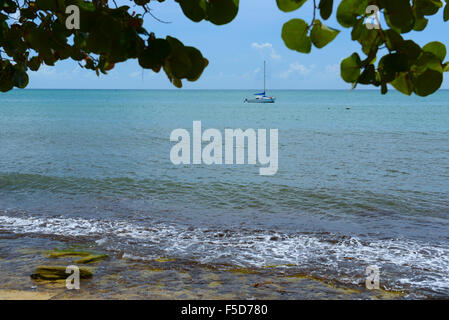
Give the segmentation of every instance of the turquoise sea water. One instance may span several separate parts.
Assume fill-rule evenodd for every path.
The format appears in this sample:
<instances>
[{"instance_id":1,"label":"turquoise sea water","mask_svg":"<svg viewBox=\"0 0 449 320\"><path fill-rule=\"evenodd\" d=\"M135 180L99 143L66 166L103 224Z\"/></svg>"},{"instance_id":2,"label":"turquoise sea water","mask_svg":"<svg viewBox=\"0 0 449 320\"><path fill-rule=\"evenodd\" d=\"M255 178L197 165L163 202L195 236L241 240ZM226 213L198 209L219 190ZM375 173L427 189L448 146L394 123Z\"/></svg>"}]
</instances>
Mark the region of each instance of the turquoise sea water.
<instances>
[{"instance_id":1,"label":"turquoise sea water","mask_svg":"<svg viewBox=\"0 0 449 320\"><path fill-rule=\"evenodd\" d=\"M247 266L294 264L300 271L342 282L363 283L366 266L376 264L381 270L381 281L387 288L404 289L432 296L449 296L449 91L442 91L428 98L407 97L394 92L382 97L377 91L272 91L277 98L275 105L243 104L248 91L174 91L88 90L17 90L0 95L0 233L32 234L36 236L83 237L96 240L108 250L124 250L127 254L144 258L162 254L210 263L226 263ZM261 176L256 165L173 165L170 161L170 132L179 127L192 132L193 120L201 120L203 128L279 129L279 170L275 176Z\"/></svg>"}]
</instances>

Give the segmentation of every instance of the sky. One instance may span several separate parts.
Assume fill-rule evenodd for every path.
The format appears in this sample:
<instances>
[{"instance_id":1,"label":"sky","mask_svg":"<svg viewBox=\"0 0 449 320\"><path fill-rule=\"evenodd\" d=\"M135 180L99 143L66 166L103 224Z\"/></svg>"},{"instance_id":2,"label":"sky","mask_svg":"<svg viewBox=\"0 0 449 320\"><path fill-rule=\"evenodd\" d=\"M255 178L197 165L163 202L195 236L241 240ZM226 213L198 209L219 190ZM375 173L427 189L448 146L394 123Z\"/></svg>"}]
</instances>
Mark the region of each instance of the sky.
<instances>
[{"instance_id":1,"label":"sky","mask_svg":"<svg viewBox=\"0 0 449 320\"><path fill-rule=\"evenodd\" d=\"M339 76L340 61L355 52L360 52L360 45L350 39L350 29L345 29L338 24L333 16L324 24L342 31L335 40L322 49L313 48L309 55L290 50L282 43L281 32L283 24L293 18L301 18L308 22L312 20L313 15L312 4L310 0L300 9L291 13L282 12L277 8L276 0L241 0L238 15L231 23L223 26L216 26L207 21L196 23L184 16L180 7L174 0L167 0L161 3L152 1L150 6L154 15L164 21L171 21L168 25L146 15L144 27L158 37L163 38L167 35L176 37L186 45L197 47L210 62L199 80L195 82L183 81L183 89L259 89L263 87L263 61L267 60L267 89L350 89L350 84L345 83ZM30 74L29 88L110 89L175 89L162 70L157 74L149 70L143 70L138 64L137 59L118 64L106 75L96 76L95 72L80 68L76 61L66 60L57 63L55 67L45 66ZM413 32L403 35L405 39L412 39L422 46L428 42L437 40L443 42L449 49L449 22L444 23L441 9L439 14L431 17L427 29L422 32ZM442 88L449 89L449 77L447 72ZM119 4L133 5L130 1L121 0ZM368 85L359 88L371 89Z\"/></svg>"}]
</instances>

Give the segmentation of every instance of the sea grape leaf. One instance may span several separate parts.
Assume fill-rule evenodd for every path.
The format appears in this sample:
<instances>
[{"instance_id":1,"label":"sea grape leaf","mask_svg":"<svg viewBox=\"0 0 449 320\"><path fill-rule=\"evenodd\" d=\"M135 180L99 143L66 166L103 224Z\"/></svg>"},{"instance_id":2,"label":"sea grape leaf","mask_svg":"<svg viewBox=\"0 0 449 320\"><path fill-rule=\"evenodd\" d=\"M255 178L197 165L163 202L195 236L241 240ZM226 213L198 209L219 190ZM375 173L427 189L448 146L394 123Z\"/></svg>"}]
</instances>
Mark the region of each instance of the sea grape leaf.
<instances>
[{"instance_id":1,"label":"sea grape leaf","mask_svg":"<svg viewBox=\"0 0 449 320\"><path fill-rule=\"evenodd\" d=\"M305 21L301 19L292 19L284 24L281 35L283 40L285 44L289 49L298 51L304 53L309 53L311 50L311 40L308 35L308 31L309 27Z\"/></svg>"},{"instance_id":2,"label":"sea grape leaf","mask_svg":"<svg viewBox=\"0 0 449 320\"><path fill-rule=\"evenodd\" d=\"M447 4L446 5L444 9L444 13L443 18L445 22L449 20L449 1L445 3Z\"/></svg>"},{"instance_id":3,"label":"sea grape leaf","mask_svg":"<svg viewBox=\"0 0 449 320\"><path fill-rule=\"evenodd\" d=\"M429 69L442 73L443 71L443 67L442 67L440 59L432 53L430 52L423 52L419 57L416 62L412 67L412 71L416 74L421 74L425 72L425 71Z\"/></svg>"},{"instance_id":4,"label":"sea grape leaf","mask_svg":"<svg viewBox=\"0 0 449 320\"><path fill-rule=\"evenodd\" d=\"M322 19L327 20L330 16L332 14L333 6L333 0L320 0L319 6L320 12Z\"/></svg>"},{"instance_id":5,"label":"sea grape leaf","mask_svg":"<svg viewBox=\"0 0 449 320\"><path fill-rule=\"evenodd\" d=\"M441 86L443 79L442 73L434 70L428 69L423 73L413 79L414 91L417 95L422 96L427 96L433 93L438 90Z\"/></svg>"},{"instance_id":6,"label":"sea grape leaf","mask_svg":"<svg viewBox=\"0 0 449 320\"><path fill-rule=\"evenodd\" d=\"M443 3L439 0L415 0L415 5L417 13L423 15L433 15L437 13L439 9L443 6Z\"/></svg>"},{"instance_id":7,"label":"sea grape leaf","mask_svg":"<svg viewBox=\"0 0 449 320\"><path fill-rule=\"evenodd\" d=\"M22 89L26 87L28 83L29 79L27 74L23 68L17 65L14 66L13 83L15 87L22 88Z\"/></svg>"},{"instance_id":8,"label":"sea grape leaf","mask_svg":"<svg viewBox=\"0 0 449 320\"><path fill-rule=\"evenodd\" d=\"M164 39L157 39L150 41L148 47L143 50L140 55L138 59L139 65L144 68L153 69L153 71L158 72L164 63L165 59L169 56L171 52L171 48L169 42Z\"/></svg>"},{"instance_id":9,"label":"sea grape leaf","mask_svg":"<svg viewBox=\"0 0 449 320\"><path fill-rule=\"evenodd\" d=\"M239 0L209 0L206 5L207 15L207 19L211 22L217 25L221 25L226 24L233 20L236 16L238 12L239 4Z\"/></svg>"},{"instance_id":10,"label":"sea grape leaf","mask_svg":"<svg viewBox=\"0 0 449 320\"><path fill-rule=\"evenodd\" d=\"M307 1L305 0L276 0L278 8L283 11L286 12L290 12L298 9Z\"/></svg>"},{"instance_id":11,"label":"sea grape leaf","mask_svg":"<svg viewBox=\"0 0 449 320\"><path fill-rule=\"evenodd\" d=\"M396 88L399 91L405 94L410 96L413 91L413 84L408 74L404 72L405 73L402 73L394 80L391 83L395 89Z\"/></svg>"},{"instance_id":12,"label":"sea grape leaf","mask_svg":"<svg viewBox=\"0 0 449 320\"><path fill-rule=\"evenodd\" d=\"M179 2L182 10L184 14L185 15L190 19L193 21L198 22L206 18L206 13L207 5L206 0L181 0L177 2Z\"/></svg>"},{"instance_id":13,"label":"sea grape leaf","mask_svg":"<svg viewBox=\"0 0 449 320\"><path fill-rule=\"evenodd\" d=\"M345 59L341 62L341 77L342 77L344 81L351 83L356 82L359 76L360 76L361 62L360 56L356 53L353 53L351 56Z\"/></svg>"},{"instance_id":14,"label":"sea grape leaf","mask_svg":"<svg viewBox=\"0 0 449 320\"><path fill-rule=\"evenodd\" d=\"M389 25L398 29L401 30L401 33L405 33L411 31L414 25L415 20L412 8L409 0L396 0L392 1L384 1L387 14L386 20Z\"/></svg>"},{"instance_id":15,"label":"sea grape leaf","mask_svg":"<svg viewBox=\"0 0 449 320\"><path fill-rule=\"evenodd\" d=\"M322 48L335 39L335 38L339 33L341 31L331 28L330 28L322 24L319 20L315 20L314 25L311 31L311 35L310 35L312 43L318 48Z\"/></svg>"},{"instance_id":16,"label":"sea grape leaf","mask_svg":"<svg viewBox=\"0 0 449 320\"><path fill-rule=\"evenodd\" d=\"M376 75L375 68L373 64L369 64L364 70L357 80L358 83L363 84L369 84L374 83L376 79Z\"/></svg>"},{"instance_id":17,"label":"sea grape leaf","mask_svg":"<svg viewBox=\"0 0 449 320\"><path fill-rule=\"evenodd\" d=\"M426 44L422 49L423 51L432 53L436 56L443 62L446 56L447 52L445 45L443 43L436 41Z\"/></svg>"},{"instance_id":18,"label":"sea grape leaf","mask_svg":"<svg viewBox=\"0 0 449 320\"><path fill-rule=\"evenodd\" d=\"M427 18L423 17L415 17L415 22L413 28L414 31L421 31L425 29L429 21Z\"/></svg>"},{"instance_id":19,"label":"sea grape leaf","mask_svg":"<svg viewBox=\"0 0 449 320\"><path fill-rule=\"evenodd\" d=\"M352 27L356 22L358 17L364 14L369 2L368 0L343 0L338 7L337 12L337 21L344 27Z\"/></svg>"},{"instance_id":20,"label":"sea grape leaf","mask_svg":"<svg viewBox=\"0 0 449 320\"><path fill-rule=\"evenodd\" d=\"M38 56L33 56L28 62L28 67L33 71L37 71L39 69L41 62Z\"/></svg>"},{"instance_id":21,"label":"sea grape leaf","mask_svg":"<svg viewBox=\"0 0 449 320\"><path fill-rule=\"evenodd\" d=\"M188 56L189 56L191 63L191 67L189 71L186 76L187 80L192 81L196 81L201 75L204 70L208 64L208 60L203 57L200 51L193 47L186 47L186 51Z\"/></svg>"}]
</instances>

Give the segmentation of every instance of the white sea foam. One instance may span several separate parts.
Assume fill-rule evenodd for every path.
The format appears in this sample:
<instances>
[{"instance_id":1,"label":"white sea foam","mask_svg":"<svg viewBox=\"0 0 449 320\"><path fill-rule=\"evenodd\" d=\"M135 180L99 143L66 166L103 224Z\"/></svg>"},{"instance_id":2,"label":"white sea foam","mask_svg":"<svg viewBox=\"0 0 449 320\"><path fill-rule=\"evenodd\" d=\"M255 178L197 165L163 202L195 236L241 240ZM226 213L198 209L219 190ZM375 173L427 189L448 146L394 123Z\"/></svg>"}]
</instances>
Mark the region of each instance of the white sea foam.
<instances>
[{"instance_id":1,"label":"white sea foam","mask_svg":"<svg viewBox=\"0 0 449 320\"><path fill-rule=\"evenodd\" d=\"M204 263L218 263L223 262L246 266L260 267L270 265L295 264L298 268L337 279L343 282L360 283L363 279L366 266L374 264L381 268L381 284L397 289L406 287L428 290L445 295L449 294L449 246L432 244L408 239L375 239L368 241L355 237L322 234L277 234L261 231L230 231L210 230L160 223L146 227L120 220L103 220L76 218L53 218L0 216L0 230L18 233L30 233L65 236L88 236L100 239L100 244L114 250L127 243L136 243L142 247L153 248L162 251L165 255L186 258L191 258ZM115 241L116 237L123 240Z\"/></svg>"}]
</instances>

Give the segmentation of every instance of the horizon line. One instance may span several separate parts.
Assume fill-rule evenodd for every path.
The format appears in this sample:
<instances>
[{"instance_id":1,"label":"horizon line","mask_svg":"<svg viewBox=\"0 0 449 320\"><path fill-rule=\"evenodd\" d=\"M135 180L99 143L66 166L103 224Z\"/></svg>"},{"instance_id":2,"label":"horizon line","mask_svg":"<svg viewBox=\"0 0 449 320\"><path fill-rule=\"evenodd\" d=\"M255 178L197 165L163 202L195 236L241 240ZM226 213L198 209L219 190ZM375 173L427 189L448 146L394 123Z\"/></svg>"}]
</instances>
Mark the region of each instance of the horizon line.
<instances>
[{"instance_id":1,"label":"horizon line","mask_svg":"<svg viewBox=\"0 0 449 320\"><path fill-rule=\"evenodd\" d=\"M18 88L14 88L10 91L33 90L92 90L123 90L146 91L201 91L211 91L215 90L226 91L259 91L261 90L256 88L252 89L230 89L210 88L206 89L196 88L176 88L154 89L150 88L146 89L136 88L26 88L22 89ZM320 89L271 89L265 91L378 91L377 88L351 89ZM436 91L435 93L439 91L445 91L449 90L449 88L443 88ZM398 91L393 88L391 88L390 91Z\"/></svg>"}]
</instances>

